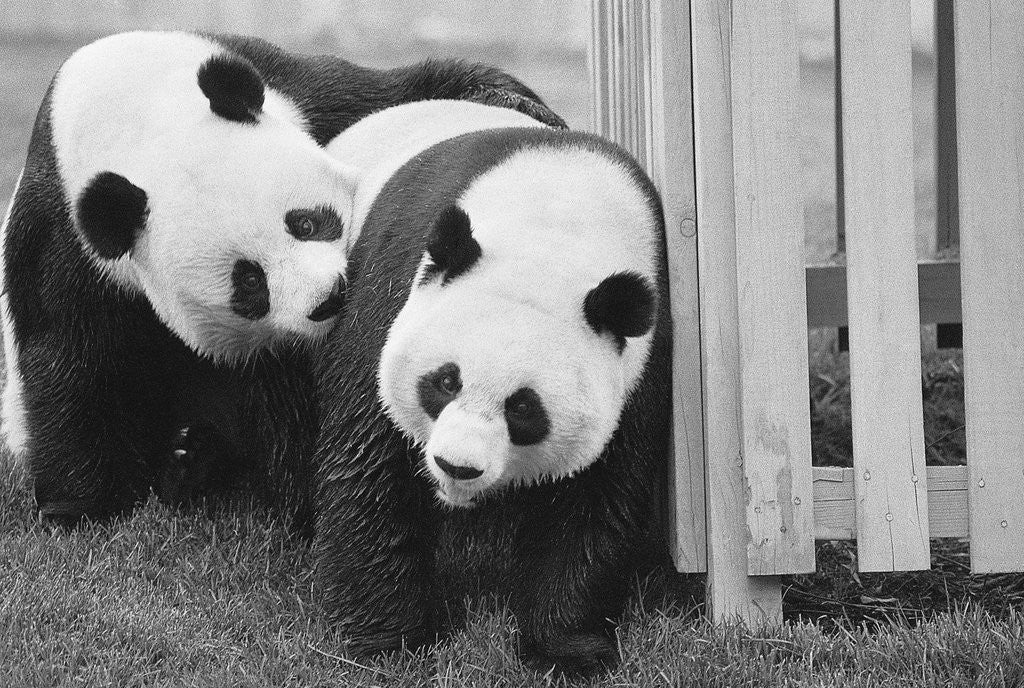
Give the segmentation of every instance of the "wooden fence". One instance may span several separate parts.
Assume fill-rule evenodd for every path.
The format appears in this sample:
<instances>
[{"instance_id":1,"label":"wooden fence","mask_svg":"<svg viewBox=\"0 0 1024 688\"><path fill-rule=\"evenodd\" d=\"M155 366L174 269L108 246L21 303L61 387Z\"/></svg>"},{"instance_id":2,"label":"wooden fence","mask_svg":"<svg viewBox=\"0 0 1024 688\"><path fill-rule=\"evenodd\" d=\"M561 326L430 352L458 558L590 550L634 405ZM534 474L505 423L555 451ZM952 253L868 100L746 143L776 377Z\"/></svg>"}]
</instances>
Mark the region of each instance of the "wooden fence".
<instances>
[{"instance_id":1,"label":"wooden fence","mask_svg":"<svg viewBox=\"0 0 1024 688\"><path fill-rule=\"evenodd\" d=\"M980 573L1024 570L1024 238L1024 7L1020 0L938 0L939 108L950 116L939 124L939 245L946 249L959 231L959 260L918 263L915 253L910 0L836 0L836 35L840 112L838 213L845 225L845 265L805 267L798 97L800 82L796 1L772 0L592 0L592 57L595 128L632 150L653 176L665 200L675 341L673 556L679 571L708 572L708 603L715 618L738 616L754 622L781 618L779 575L814 571L814 539L856 539L860 571L898 571L928 568L930 537L970 537L972 569ZM963 322L968 466L925 467L922 415L920 324ZM854 468L811 468L808 390L808 326L849 325Z\"/></svg>"}]
</instances>

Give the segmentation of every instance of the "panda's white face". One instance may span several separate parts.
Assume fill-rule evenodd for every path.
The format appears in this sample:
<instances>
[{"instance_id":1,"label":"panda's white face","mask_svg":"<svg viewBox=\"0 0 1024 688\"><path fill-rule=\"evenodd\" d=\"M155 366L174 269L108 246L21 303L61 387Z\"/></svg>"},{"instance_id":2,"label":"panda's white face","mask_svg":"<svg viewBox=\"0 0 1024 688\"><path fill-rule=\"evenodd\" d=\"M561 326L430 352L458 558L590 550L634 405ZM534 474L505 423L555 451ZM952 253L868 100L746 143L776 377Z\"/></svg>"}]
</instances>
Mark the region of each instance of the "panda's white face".
<instances>
[{"instance_id":1,"label":"panda's white face","mask_svg":"<svg viewBox=\"0 0 1024 688\"><path fill-rule=\"evenodd\" d=\"M505 486L563 478L590 466L601 454L618 425L621 412L641 376L649 352L654 320L658 230L648 201L627 173L603 156L592 151L542 149L521 151L474 182L456 206L448 209L436 219L410 297L392 325L379 364L379 395L390 418L424 450L424 466L436 483L438 498L451 506L468 507Z\"/></svg>"},{"instance_id":2,"label":"panda's white face","mask_svg":"<svg viewBox=\"0 0 1024 688\"><path fill-rule=\"evenodd\" d=\"M346 252L340 213L349 209L355 188L356 173L324 152L304 130L305 124L293 103L265 85L253 65L201 37L183 33L137 32L106 37L79 50L62 66L53 86L50 115L54 148L68 199L72 199L78 231L95 264L117 285L144 294L164 323L194 350L215 359L236 361L277 343L324 337L341 307Z\"/></svg>"},{"instance_id":3,"label":"panda's white face","mask_svg":"<svg viewBox=\"0 0 1024 688\"><path fill-rule=\"evenodd\" d=\"M618 349L610 337L599 337L584 321L581 302L580 318L567 322L511 295L489 294L484 298L469 285L424 286L417 306L405 309L393 327L382 357L380 376L382 394L394 422L424 447L425 465L436 481L438 498L454 506L471 506L478 497L508 484L527 484L570 475L592 463L615 430L626 392Z\"/></svg>"},{"instance_id":4,"label":"panda's white face","mask_svg":"<svg viewBox=\"0 0 1024 688\"><path fill-rule=\"evenodd\" d=\"M162 170L175 176L148 183L149 213L147 227L124 260L129 261L158 315L195 350L221 359L239 358L280 341L317 339L326 335L341 307L346 256L341 210L351 201L352 174L286 123L266 119L257 127L242 127L228 121L182 148L179 159Z\"/></svg>"}]
</instances>

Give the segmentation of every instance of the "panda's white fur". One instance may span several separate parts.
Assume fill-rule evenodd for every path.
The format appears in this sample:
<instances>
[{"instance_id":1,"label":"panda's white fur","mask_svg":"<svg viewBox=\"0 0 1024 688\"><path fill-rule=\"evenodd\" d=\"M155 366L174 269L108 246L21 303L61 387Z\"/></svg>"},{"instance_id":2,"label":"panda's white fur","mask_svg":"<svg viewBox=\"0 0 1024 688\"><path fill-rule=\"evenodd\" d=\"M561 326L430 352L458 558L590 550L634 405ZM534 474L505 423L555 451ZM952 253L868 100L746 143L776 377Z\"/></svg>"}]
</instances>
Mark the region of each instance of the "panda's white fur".
<instances>
[{"instance_id":1,"label":"panda's white fur","mask_svg":"<svg viewBox=\"0 0 1024 688\"><path fill-rule=\"evenodd\" d=\"M596 333L583 316L586 294L613 273L633 272L645 278L652 289L657 285L659 226L649 199L625 166L596 150L573 145L524 147L475 179L456 202L468 216L482 255L468 271L449 282L421 280L430 258L424 255L408 300L391 326L379 363L379 394L385 410L398 427L422 446L441 501L464 508L501 487L569 476L595 462L616 429L624 405L640 379L650 351L653 331L627 340L621 355L613 335ZM363 120L358 143L338 140L328 149L346 159L369 141L387 140L395 155L363 178L372 180L365 196L361 182L353 228L359 230L368 207L395 169L432 143L469 130L508 126L501 111L490 114L462 104L437 102L398 107ZM538 393L550 420L550 431L540 444L514 446L504 418L504 400L524 386ZM463 388L434 421L420 404L416 382L449 361L458 364ZM479 478L455 480L438 466L437 457L457 466L483 471ZM403 121L410 127L405 148L391 137ZM467 128L450 126L473 115Z\"/></svg>"},{"instance_id":2,"label":"panda's white fur","mask_svg":"<svg viewBox=\"0 0 1024 688\"><path fill-rule=\"evenodd\" d=\"M278 340L322 337L333 323L312 321L306 316L335 289L346 263L345 242L302 242L287 233L283 215L290 208L331 204L341 212L350 203L354 177L352 169L327 155L303 129L304 123L294 104L268 87L257 125L230 121L215 114L197 83L197 71L211 56L225 53L224 47L189 33L136 32L110 36L79 49L61 68L54 82L50 114L54 147L67 198L76 199L96 173L111 170L146 192L149 212L146 229L129 254L112 261L90 254L111 280L124 288L143 292L165 324L197 352L220 359L240 359ZM272 305L267 316L255 321L242 318L230 310L232 264L237 259L251 259L264 267Z\"/></svg>"},{"instance_id":3,"label":"panda's white fur","mask_svg":"<svg viewBox=\"0 0 1024 688\"><path fill-rule=\"evenodd\" d=\"M326 148L328 153L361 171L350 213L345 219L349 228L348 248L354 243L371 206L390 177L413 156L435 144L469 132L506 127L544 127L540 122L518 111L465 101L437 99L406 104L385 109L356 123L331 141Z\"/></svg>"},{"instance_id":4,"label":"panda's white fur","mask_svg":"<svg viewBox=\"0 0 1024 688\"><path fill-rule=\"evenodd\" d=\"M22 397L22 382L17 353L17 344L4 277L4 261L0 259L0 321L2 328L5 374L4 387L0 401L0 432L8 449L14 458L20 458L27 446L29 437ZM6 239L8 224L16 193L21 181L20 172L10 202L0 225L0 246Z\"/></svg>"}]
</instances>

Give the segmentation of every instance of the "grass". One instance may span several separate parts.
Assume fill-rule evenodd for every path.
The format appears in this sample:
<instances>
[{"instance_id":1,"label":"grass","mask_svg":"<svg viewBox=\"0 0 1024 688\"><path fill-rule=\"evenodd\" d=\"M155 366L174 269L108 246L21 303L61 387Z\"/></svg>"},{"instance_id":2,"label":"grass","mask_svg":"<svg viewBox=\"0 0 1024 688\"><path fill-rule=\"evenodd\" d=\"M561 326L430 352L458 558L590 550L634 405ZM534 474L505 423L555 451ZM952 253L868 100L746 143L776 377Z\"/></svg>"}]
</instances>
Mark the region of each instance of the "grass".
<instances>
[{"instance_id":1,"label":"grass","mask_svg":"<svg viewBox=\"0 0 1024 688\"><path fill-rule=\"evenodd\" d=\"M307 543L289 537L286 525L242 498L175 512L152 499L129 518L68 532L48 530L35 519L23 474L17 469L0 475L0 633L0 686L565 686L565 681L526 670L515 656L516 625L501 605L493 601L475 601L466 626L449 640L427 650L358 663L345 657L344 643L323 622L310 588L311 563ZM908 587L909 574L856 578L849 567L849 551L823 550L823 575L837 593L827 621L809 622L810 608L793 614L793 603L816 597L823 587L810 576L792 580L787 591L791 621L757 634L737 625L711 625L691 603L693 580L659 571L641 582L620 634L623 663L613 674L582 684L598 686L972 686L1020 686L1024 680L1024 617L1015 607L1022 593L1007 586L986 592L975 601L944 599L949 611L908 615L906 605L921 602ZM845 595L871 611L855 618ZM971 580L939 569L930 576ZM1005 603L990 605L1001 594Z\"/></svg>"}]
</instances>

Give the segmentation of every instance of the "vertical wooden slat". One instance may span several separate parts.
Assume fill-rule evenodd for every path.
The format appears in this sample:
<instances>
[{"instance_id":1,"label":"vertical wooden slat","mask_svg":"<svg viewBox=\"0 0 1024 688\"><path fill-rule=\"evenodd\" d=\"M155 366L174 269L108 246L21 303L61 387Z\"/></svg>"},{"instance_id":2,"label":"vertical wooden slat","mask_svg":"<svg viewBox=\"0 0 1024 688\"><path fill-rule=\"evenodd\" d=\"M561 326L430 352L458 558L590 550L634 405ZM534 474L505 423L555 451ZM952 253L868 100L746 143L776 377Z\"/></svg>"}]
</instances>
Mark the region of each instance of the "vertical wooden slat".
<instances>
[{"instance_id":1,"label":"vertical wooden slat","mask_svg":"<svg viewBox=\"0 0 1024 688\"><path fill-rule=\"evenodd\" d=\"M646 49L647 38L644 33L645 29L643 18L644 10L650 0L630 0L633 7L633 25L634 61L633 65L636 90L633 95L637 126L636 151L636 157L646 169L649 165L649 158L647 154L647 133L649 129L649 113L646 96L649 86L646 79L645 65L649 63L649 54Z\"/></svg>"},{"instance_id":2,"label":"vertical wooden slat","mask_svg":"<svg viewBox=\"0 0 1024 688\"><path fill-rule=\"evenodd\" d=\"M692 57L695 131L696 191L701 337L703 376L708 552L708 602L714 618L739 617L755 623L781 619L781 590L776 576L748 576L747 571L747 545L746 500L742 460L735 219L732 146L733 140L730 96L731 0L691 0Z\"/></svg>"},{"instance_id":3,"label":"vertical wooden slat","mask_svg":"<svg viewBox=\"0 0 1024 688\"><path fill-rule=\"evenodd\" d=\"M609 52L606 37L609 0L591 0L591 38L588 53L591 81L591 122L593 132L608 133L610 124L608 114L610 87L608 81Z\"/></svg>"},{"instance_id":4,"label":"vertical wooden slat","mask_svg":"<svg viewBox=\"0 0 1024 688\"><path fill-rule=\"evenodd\" d=\"M622 37L622 52L621 73L623 77L623 84L621 94L621 107L623 114L623 130L622 135L628 149L634 150L635 130L634 114L632 106L633 95L635 92L632 49L631 4L630 0L621 0L620 5Z\"/></svg>"},{"instance_id":5,"label":"vertical wooden slat","mask_svg":"<svg viewBox=\"0 0 1024 688\"><path fill-rule=\"evenodd\" d=\"M626 93L628 93L628 77L626 73L627 62L626 55L624 19L624 0L615 0L614 4L615 48L615 62L613 70L615 77L615 106L616 136L619 141L628 142L628 115L626 105Z\"/></svg>"},{"instance_id":6,"label":"vertical wooden slat","mask_svg":"<svg viewBox=\"0 0 1024 688\"><path fill-rule=\"evenodd\" d=\"M690 40L690 16L688 3L674 0L654 0L651 7L650 172L661 193L665 214L673 330L673 455L670 515L673 560L678 571L702 572L707 570L707 545L705 529L705 478L699 317Z\"/></svg>"},{"instance_id":7,"label":"vertical wooden slat","mask_svg":"<svg viewBox=\"0 0 1024 688\"><path fill-rule=\"evenodd\" d=\"M807 399L808 357L800 148L799 95L800 76L796 30L796 8L791 0L735 0L732 9L732 106L737 285L739 326L743 470L746 482L746 518L748 529L748 571L753 575L813 572L815 564L809 405Z\"/></svg>"},{"instance_id":8,"label":"vertical wooden slat","mask_svg":"<svg viewBox=\"0 0 1024 688\"><path fill-rule=\"evenodd\" d=\"M633 132L632 112L630 106L630 95L633 91L630 50L632 42L627 39L630 35L629 31L628 0L618 0L619 34L619 61L617 65L617 71L621 78L620 89L617 95L619 101L620 125L619 138L627 149L632 150L633 144L632 138Z\"/></svg>"},{"instance_id":9,"label":"vertical wooden slat","mask_svg":"<svg viewBox=\"0 0 1024 688\"><path fill-rule=\"evenodd\" d=\"M653 167L654 155L654 116L655 106L653 98L654 82L654 63L655 57L653 53L654 29L652 22L652 10L651 3L647 0L640 0L642 12L641 38L643 42L643 81L645 85L644 100L642 107L646 115L646 128L644 144L646 163L649 169ZM689 55L688 49L682 64L688 71L689 67ZM688 131L687 136L692 142L692 131ZM681 54L677 58L682 59ZM687 112L687 118L691 117ZM687 79L687 89L689 84Z\"/></svg>"},{"instance_id":10,"label":"vertical wooden slat","mask_svg":"<svg viewBox=\"0 0 1024 688\"><path fill-rule=\"evenodd\" d=\"M988 3L957 3L955 20L957 83L957 115L960 201L964 355L972 569L976 572L1024 571L1024 343L1024 71L1024 7L1019 0L993 0Z\"/></svg>"},{"instance_id":11,"label":"vertical wooden slat","mask_svg":"<svg viewBox=\"0 0 1024 688\"><path fill-rule=\"evenodd\" d=\"M637 145L639 124L637 117L636 98L638 91L638 85L636 81L637 49L635 18L635 0L623 0L625 61L623 66L626 77L626 84L623 94L624 106L626 113L626 135L627 147L636 157L638 153Z\"/></svg>"},{"instance_id":12,"label":"vertical wooden slat","mask_svg":"<svg viewBox=\"0 0 1024 688\"><path fill-rule=\"evenodd\" d=\"M618 0L608 0L608 91L607 95L608 101L608 129L605 135L610 137L617 141L622 140L618 126L618 106L622 89L618 77Z\"/></svg>"},{"instance_id":13,"label":"vertical wooden slat","mask_svg":"<svg viewBox=\"0 0 1024 688\"><path fill-rule=\"evenodd\" d=\"M859 0L840 4L847 267L854 458L856 474L858 550L861 571L916 570L930 566L922 416L919 321L914 226L910 13L910 0Z\"/></svg>"}]
</instances>

